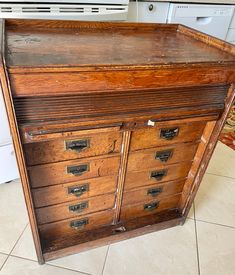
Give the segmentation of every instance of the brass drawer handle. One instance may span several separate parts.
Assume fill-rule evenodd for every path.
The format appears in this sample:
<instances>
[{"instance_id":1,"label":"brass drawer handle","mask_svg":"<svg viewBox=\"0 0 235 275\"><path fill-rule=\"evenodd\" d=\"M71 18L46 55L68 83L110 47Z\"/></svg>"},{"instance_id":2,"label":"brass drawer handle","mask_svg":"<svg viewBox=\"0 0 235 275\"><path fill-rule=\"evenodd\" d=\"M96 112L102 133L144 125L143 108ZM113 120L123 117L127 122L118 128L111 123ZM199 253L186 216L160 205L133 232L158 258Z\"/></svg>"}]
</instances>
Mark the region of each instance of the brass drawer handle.
<instances>
[{"instance_id":1,"label":"brass drawer handle","mask_svg":"<svg viewBox=\"0 0 235 275\"><path fill-rule=\"evenodd\" d=\"M147 190L147 195L152 195L150 196L155 197L158 196L161 192L162 194L163 188L162 187L159 187L155 188L151 188Z\"/></svg>"},{"instance_id":2,"label":"brass drawer handle","mask_svg":"<svg viewBox=\"0 0 235 275\"><path fill-rule=\"evenodd\" d=\"M65 141L65 146L66 150L72 150L78 152L79 152L90 147L90 140L88 139L78 139L80 140L75 140Z\"/></svg>"},{"instance_id":3,"label":"brass drawer handle","mask_svg":"<svg viewBox=\"0 0 235 275\"><path fill-rule=\"evenodd\" d=\"M159 201L155 201L157 202L153 202L146 204L144 204L144 210L147 211L152 211L158 208L159 204Z\"/></svg>"},{"instance_id":4,"label":"brass drawer handle","mask_svg":"<svg viewBox=\"0 0 235 275\"><path fill-rule=\"evenodd\" d=\"M69 207L69 211L72 212L80 213L81 212L88 208L88 201L84 202L82 202L78 204L74 205L70 205Z\"/></svg>"},{"instance_id":5,"label":"brass drawer handle","mask_svg":"<svg viewBox=\"0 0 235 275\"><path fill-rule=\"evenodd\" d=\"M161 151L156 152L155 159L157 159L161 161L162 162L166 162L171 158L173 154L173 150L171 149L167 150Z\"/></svg>"},{"instance_id":6,"label":"brass drawer handle","mask_svg":"<svg viewBox=\"0 0 235 275\"><path fill-rule=\"evenodd\" d=\"M72 187L68 187L68 194L71 194L77 196L75 197L79 197L84 194L84 193L89 191L89 184L83 184L85 185L81 185Z\"/></svg>"},{"instance_id":7,"label":"brass drawer handle","mask_svg":"<svg viewBox=\"0 0 235 275\"><path fill-rule=\"evenodd\" d=\"M72 166L68 166L67 168L67 172L68 174L72 174L76 176L80 176L80 175L84 174L84 173L89 171L89 165L87 164L83 164L85 165Z\"/></svg>"},{"instance_id":8,"label":"brass drawer handle","mask_svg":"<svg viewBox=\"0 0 235 275\"><path fill-rule=\"evenodd\" d=\"M89 221L86 217L86 219L71 221L70 223L70 227L77 230L80 230L84 229L85 226L89 224Z\"/></svg>"},{"instance_id":9,"label":"brass drawer handle","mask_svg":"<svg viewBox=\"0 0 235 275\"><path fill-rule=\"evenodd\" d=\"M162 180L163 177L167 175L167 169L163 169L163 170L152 171L150 175L150 178L156 179L158 181Z\"/></svg>"},{"instance_id":10,"label":"brass drawer handle","mask_svg":"<svg viewBox=\"0 0 235 275\"><path fill-rule=\"evenodd\" d=\"M168 140L171 140L177 136L179 132L179 128L178 127L174 127L174 128L161 129L160 132L160 138Z\"/></svg>"}]
</instances>

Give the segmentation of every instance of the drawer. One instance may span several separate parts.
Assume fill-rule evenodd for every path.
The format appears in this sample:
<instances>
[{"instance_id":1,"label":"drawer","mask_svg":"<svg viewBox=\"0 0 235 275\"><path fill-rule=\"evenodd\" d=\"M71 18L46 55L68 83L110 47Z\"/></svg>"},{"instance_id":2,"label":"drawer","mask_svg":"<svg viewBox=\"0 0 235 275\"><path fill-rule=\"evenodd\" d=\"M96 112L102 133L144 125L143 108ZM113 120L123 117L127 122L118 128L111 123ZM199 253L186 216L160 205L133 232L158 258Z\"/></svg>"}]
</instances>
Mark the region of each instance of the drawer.
<instances>
[{"instance_id":1,"label":"drawer","mask_svg":"<svg viewBox=\"0 0 235 275\"><path fill-rule=\"evenodd\" d=\"M160 126L144 128L133 131L132 135L131 140L130 150L133 151L142 149L147 148L151 148L159 146L166 146L170 144L188 142L192 141L199 140L202 134L203 130L205 126L205 122L192 122L194 123L175 124L175 125L171 123L170 125L166 124L165 126Z\"/></svg>"},{"instance_id":2,"label":"drawer","mask_svg":"<svg viewBox=\"0 0 235 275\"><path fill-rule=\"evenodd\" d=\"M115 153L119 153L122 140L122 134L118 131L114 131L100 132L96 130L94 134L89 134L90 131L80 131L72 137L64 138L64 136L70 136L65 132L61 138L54 139L46 141L28 143L24 144L24 149L27 165L34 165L76 159L90 157ZM50 135L46 138L50 139Z\"/></svg>"},{"instance_id":3,"label":"drawer","mask_svg":"<svg viewBox=\"0 0 235 275\"><path fill-rule=\"evenodd\" d=\"M177 194L181 192L183 188L185 181L186 180L183 180L179 181L175 181L169 182L162 184L152 185L136 190L125 192L124 191L122 205L124 206L141 202L145 202L150 201L156 199L161 199L168 196Z\"/></svg>"},{"instance_id":4,"label":"drawer","mask_svg":"<svg viewBox=\"0 0 235 275\"><path fill-rule=\"evenodd\" d=\"M173 209L178 207L178 204L181 196L179 193L178 195L172 196L166 198L161 200L155 199L151 201L148 201L137 204L135 204L127 206L123 206L121 210L121 215L120 217L121 221L125 220L129 220L131 219L154 214L160 212L164 210L168 210Z\"/></svg>"},{"instance_id":5,"label":"drawer","mask_svg":"<svg viewBox=\"0 0 235 275\"><path fill-rule=\"evenodd\" d=\"M127 170L130 171L137 171L149 168L155 168L159 165L161 166L164 164L172 164L184 161L188 161L193 160L198 144L187 143L189 144L168 145L170 146L152 148L154 149L147 149L139 151L133 152L129 154Z\"/></svg>"},{"instance_id":6,"label":"drawer","mask_svg":"<svg viewBox=\"0 0 235 275\"><path fill-rule=\"evenodd\" d=\"M182 179L186 178L191 167L192 163L190 162L186 162L179 164L159 167L156 169L149 169L142 171L137 172L129 171L127 172L124 187L124 191L135 188L142 186L157 184L168 181Z\"/></svg>"},{"instance_id":7,"label":"drawer","mask_svg":"<svg viewBox=\"0 0 235 275\"><path fill-rule=\"evenodd\" d=\"M77 199L83 200L92 197L104 194L116 192L117 184L117 175L112 175L114 176L109 176L75 182L47 187L32 189L33 198L35 207L42 207L61 203L66 202L73 201Z\"/></svg>"},{"instance_id":8,"label":"drawer","mask_svg":"<svg viewBox=\"0 0 235 275\"><path fill-rule=\"evenodd\" d=\"M85 200L77 200L57 205L40 208L36 209L36 215L38 224L42 224L49 223L66 219L71 218L76 218L83 215L114 208L115 200L116 197L115 194L109 194L107 195L99 196L95 197Z\"/></svg>"},{"instance_id":9,"label":"drawer","mask_svg":"<svg viewBox=\"0 0 235 275\"><path fill-rule=\"evenodd\" d=\"M75 235L80 232L85 231L91 230L97 228L113 224L114 216L114 210L107 210L98 213L87 215L85 215L76 219L77 218L68 219L61 221L48 224L40 225L39 228L40 234L42 237L44 241L55 240L62 237L69 238L70 235Z\"/></svg>"},{"instance_id":10,"label":"drawer","mask_svg":"<svg viewBox=\"0 0 235 275\"><path fill-rule=\"evenodd\" d=\"M100 177L117 174L118 172L120 156L115 157L103 158L93 158L81 160L75 160L71 161L61 162L50 164L40 165L28 167L28 171L31 182L31 187L37 187L48 186L58 184L62 184L90 178Z\"/></svg>"}]
</instances>

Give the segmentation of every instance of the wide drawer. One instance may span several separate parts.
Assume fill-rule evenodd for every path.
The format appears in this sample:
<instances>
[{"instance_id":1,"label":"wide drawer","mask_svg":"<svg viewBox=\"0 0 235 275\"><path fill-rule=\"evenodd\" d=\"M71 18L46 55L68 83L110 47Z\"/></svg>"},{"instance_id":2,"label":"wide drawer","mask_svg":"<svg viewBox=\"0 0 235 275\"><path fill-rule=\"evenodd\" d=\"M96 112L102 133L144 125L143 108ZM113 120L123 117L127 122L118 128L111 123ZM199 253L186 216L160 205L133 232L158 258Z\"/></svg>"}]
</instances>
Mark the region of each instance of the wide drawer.
<instances>
[{"instance_id":1,"label":"wide drawer","mask_svg":"<svg viewBox=\"0 0 235 275\"><path fill-rule=\"evenodd\" d=\"M129 171L137 171L149 168L155 168L159 165L161 166L164 164L172 164L184 161L188 161L193 160L198 144L186 143L188 144L168 145L170 146L159 147L151 149L147 149L130 153L129 155L127 169Z\"/></svg>"},{"instance_id":2,"label":"wide drawer","mask_svg":"<svg viewBox=\"0 0 235 275\"><path fill-rule=\"evenodd\" d=\"M167 123L163 125L158 125L158 124L154 127L147 127L133 131L131 139L130 149L131 151L138 150L146 148L151 148L159 146L166 146L170 144L188 142L192 141L199 140L202 134L203 130L205 126L205 122L193 122L189 123L180 124L182 123L170 124Z\"/></svg>"},{"instance_id":3,"label":"wide drawer","mask_svg":"<svg viewBox=\"0 0 235 275\"><path fill-rule=\"evenodd\" d=\"M62 184L90 178L100 177L117 174L118 172L120 157L116 156L117 157L99 158L92 158L81 160L77 160L41 165L28 167L28 171L31 182L31 187L37 187L48 186L58 184Z\"/></svg>"},{"instance_id":4,"label":"wide drawer","mask_svg":"<svg viewBox=\"0 0 235 275\"><path fill-rule=\"evenodd\" d=\"M48 141L36 142L28 143L24 144L24 150L27 164L32 165L62 161L75 159L109 154L114 153L119 153L122 139L122 133L118 131L112 131L108 129L101 129L103 130L85 131L76 131L71 138L68 132L63 133L62 138L55 138L50 140L53 134L47 135ZM68 138L64 138L64 136L68 136Z\"/></svg>"},{"instance_id":5,"label":"wide drawer","mask_svg":"<svg viewBox=\"0 0 235 275\"><path fill-rule=\"evenodd\" d=\"M101 227L106 225L110 225L113 223L114 215L114 210L108 210L97 213L88 215L85 215L76 219L77 218L68 219L61 221L48 224L40 225L39 228L40 234L45 241L48 240L56 240L54 239L61 237L65 236L64 237L68 238L70 234L73 235L78 233L82 231L86 231Z\"/></svg>"},{"instance_id":6,"label":"wide drawer","mask_svg":"<svg viewBox=\"0 0 235 275\"><path fill-rule=\"evenodd\" d=\"M179 181L174 181L161 184L150 185L150 186L135 190L126 192L124 192L123 197L122 205L124 206L137 203L149 201L156 199L161 199L168 196L177 194L182 192L183 187L185 182L186 181L183 180Z\"/></svg>"},{"instance_id":7,"label":"wide drawer","mask_svg":"<svg viewBox=\"0 0 235 275\"><path fill-rule=\"evenodd\" d=\"M120 218L123 222L123 220L128 220L139 217L144 216L151 215L160 212L164 210L168 210L173 209L178 207L178 205L181 195L179 194L177 195L168 197L162 200L154 199L152 201L142 202L144 203L135 204L127 206L123 206L121 210L121 214Z\"/></svg>"},{"instance_id":8,"label":"wide drawer","mask_svg":"<svg viewBox=\"0 0 235 275\"><path fill-rule=\"evenodd\" d=\"M124 190L128 190L134 188L142 186L157 184L168 181L182 179L186 178L191 167L192 162L184 162L186 163L177 164L166 166L159 167L156 169L148 169L143 171L135 172L129 171L127 172L124 186Z\"/></svg>"},{"instance_id":9,"label":"wide drawer","mask_svg":"<svg viewBox=\"0 0 235 275\"><path fill-rule=\"evenodd\" d=\"M106 195L94 197L86 200L76 200L72 202L51 206L36 209L36 215L38 224L42 224L49 223L66 219L71 218L76 218L83 215L114 208L115 200L116 197L115 194L108 194Z\"/></svg>"},{"instance_id":10,"label":"wide drawer","mask_svg":"<svg viewBox=\"0 0 235 275\"><path fill-rule=\"evenodd\" d=\"M114 176L109 176L96 178L92 179L75 182L40 188L32 189L33 198L35 207L40 207L52 205L76 200L77 199L83 200L87 198L109 193L115 193L117 186L117 175L112 175Z\"/></svg>"}]
</instances>

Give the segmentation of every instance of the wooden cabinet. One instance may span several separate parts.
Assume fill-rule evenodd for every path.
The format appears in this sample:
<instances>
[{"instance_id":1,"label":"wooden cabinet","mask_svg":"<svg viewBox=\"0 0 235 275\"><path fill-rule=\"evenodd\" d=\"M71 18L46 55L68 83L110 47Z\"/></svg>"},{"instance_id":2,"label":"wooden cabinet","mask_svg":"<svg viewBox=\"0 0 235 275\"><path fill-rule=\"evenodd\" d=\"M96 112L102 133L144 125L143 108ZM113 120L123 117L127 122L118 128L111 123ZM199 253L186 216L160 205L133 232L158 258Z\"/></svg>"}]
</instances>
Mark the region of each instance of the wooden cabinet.
<instances>
[{"instance_id":1,"label":"wooden cabinet","mask_svg":"<svg viewBox=\"0 0 235 275\"><path fill-rule=\"evenodd\" d=\"M79 251L184 223L215 146L234 97L235 67L235 48L231 45L180 25L113 23L96 23L65 21L7 20L1 22L1 52L2 60L0 75L25 197L39 263Z\"/></svg>"}]
</instances>

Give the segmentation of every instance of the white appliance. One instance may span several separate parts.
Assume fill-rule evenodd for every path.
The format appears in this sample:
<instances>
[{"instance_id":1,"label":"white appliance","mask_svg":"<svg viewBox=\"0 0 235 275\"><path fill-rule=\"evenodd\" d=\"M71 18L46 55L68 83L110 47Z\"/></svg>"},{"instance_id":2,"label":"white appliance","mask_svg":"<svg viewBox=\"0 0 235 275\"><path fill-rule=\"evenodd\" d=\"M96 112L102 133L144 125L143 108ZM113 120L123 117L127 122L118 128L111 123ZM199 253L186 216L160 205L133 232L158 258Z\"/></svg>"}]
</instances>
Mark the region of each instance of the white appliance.
<instances>
[{"instance_id":1,"label":"white appliance","mask_svg":"<svg viewBox=\"0 0 235 275\"><path fill-rule=\"evenodd\" d=\"M129 6L128 19L126 19L130 22L139 22L158 23L166 23L167 19L168 11L169 7L169 3L165 2L143 2L133 1L135 2L130 2Z\"/></svg>"},{"instance_id":2,"label":"white appliance","mask_svg":"<svg viewBox=\"0 0 235 275\"><path fill-rule=\"evenodd\" d=\"M194 4L174 4L170 4L170 5L167 23L180 23L208 34L219 38L225 40L231 19L232 19L234 8L233 6L225 5L216 5Z\"/></svg>"},{"instance_id":3,"label":"white appliance","mask_svg":"<svg viewBox=\"0 0 235 275\"><path fill-rule=\"evenodd\" d=\"M19 177L19 175L16 161L14 149L12 143L12 139L10 133L7 117L4 103L3 98L2 91L0 88L0 184L3 183L13 180Z\"/></svg>"},{"instance_id":4,"label":"white appliance","mask_svg":"<svg viewBox=\"0 0 235 275\"><path fill-rule=\"evenodd\" d=\"M0 2L0 18L22 18L45 19L84 20L91 21L122 21L127 19L129 0L42 0L34 1L36 0L21 1L17 0L11 1L4 0Z\"/></svg>"},{"instance_id":5,"label":"white appliance","mask_svg":"<svg viewBox=\"0 0 235 275\"><path fill-rule=\"evenodd\" d=\"M234 14L231 22L229 28L226 38L226 42L227 41L230 43L235 44L235 12L234 10Z\"/></svg>"}]
</instances>

